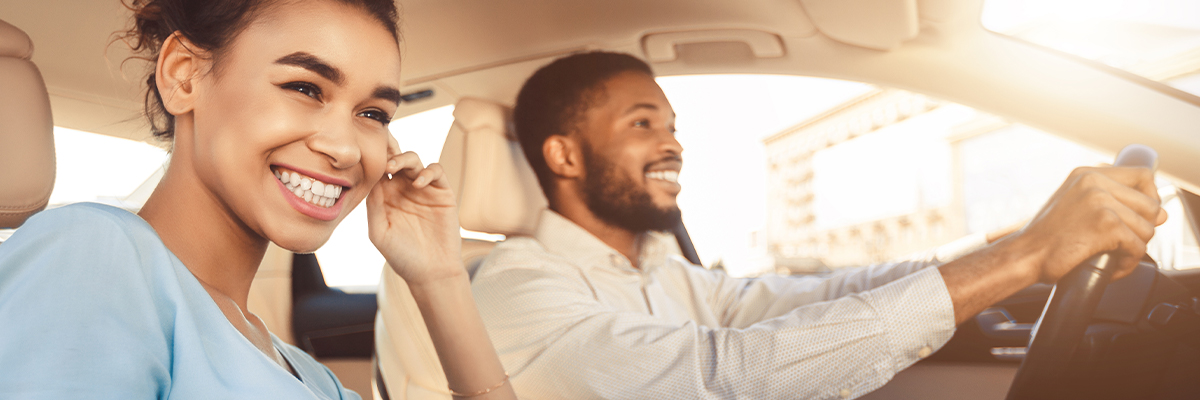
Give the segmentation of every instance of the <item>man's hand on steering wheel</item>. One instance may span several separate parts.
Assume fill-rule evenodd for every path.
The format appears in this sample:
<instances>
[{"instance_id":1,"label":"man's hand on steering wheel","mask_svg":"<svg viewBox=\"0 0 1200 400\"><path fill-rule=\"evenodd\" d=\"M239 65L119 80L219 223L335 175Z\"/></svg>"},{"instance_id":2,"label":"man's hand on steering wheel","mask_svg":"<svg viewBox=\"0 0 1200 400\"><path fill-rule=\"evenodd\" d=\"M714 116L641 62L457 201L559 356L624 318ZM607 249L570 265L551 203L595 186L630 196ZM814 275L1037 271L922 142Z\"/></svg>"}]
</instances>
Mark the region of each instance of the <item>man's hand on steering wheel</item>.
<instances>
[{"instance_id":1,"label":"man's hand on steering wheel","mask_svg":"<svg viewBox=\"0 0 1200 400\"><path fill-rule=\"evenodd\" d=\"M1108 252L1116 258L1113 277L1119 278L1129 274L1145 253L1146 243L1153 235L1155 226L1165 222L1166 213L1161 209L1151 169L1137 167L1098 167L1076 169L1030 222L1013 234L1001 235L992 245L939 267L954 306L956 323L964 322L991 305L1036 282L1055 283L1065 274L1093 255Z\"/></svg>"},{"instance_id":2,"label":"man's hand on steering wheel","mask_svg":"<svg viewBox=\"0 0 1200 400\"><path fill-rule=\"evenodd\" d=\"M1095 254L1107 252L1113 257L1113 277L1119 279L1132 271L1146 252L1146 244L1154 235L1155 227L1165 222L1168 214L1161 208L1152 170L1140 167L1085 167L1074 170L1063 184L1029 223L1015 235L1034 246L1041 259L1036 264L1038 281L1052 284L1077 265Z\"/></svg>"}]
</instances>

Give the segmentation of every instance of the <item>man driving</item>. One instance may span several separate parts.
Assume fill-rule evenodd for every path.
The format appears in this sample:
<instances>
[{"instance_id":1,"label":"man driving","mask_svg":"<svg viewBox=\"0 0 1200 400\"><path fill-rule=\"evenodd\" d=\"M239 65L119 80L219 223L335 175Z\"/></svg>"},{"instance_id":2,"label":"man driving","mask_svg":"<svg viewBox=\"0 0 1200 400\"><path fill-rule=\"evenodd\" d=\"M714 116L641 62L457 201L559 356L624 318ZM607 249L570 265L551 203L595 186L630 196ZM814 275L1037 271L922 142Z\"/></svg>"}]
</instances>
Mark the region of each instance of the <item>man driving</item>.
<instances>
[{"instance_id":1,"label":"man driving","mask_svg":"<svg viewBox=\"0 0 1200 400\"><path fill-rule=\"evenodd\" d=\"M1115 256L1117 278L1127 275L1142 257L1155 226L1165 221L1150 169L1117 167L1076 169L1029 223L1018 229L968 237L908 260L845 270L823 277L765 277L741 280L692 264L670 252L672 236L662 233L680 222L678 175L683 165L683 149L674 136L675 113L646 63L626 54L593 52L561 58L535 72L519 92L513 118L518 139L548 201L534 236L508 238L487 257L473 279L473 290L493 342L520 398L856 398L879 388L900 371L935 352L951 338L957 326L991 305L1036 282L1051 283L1092 255L1106 251ZM730 190L739 190L738 182L725 182Z\"/></svg>"}]
</instances>

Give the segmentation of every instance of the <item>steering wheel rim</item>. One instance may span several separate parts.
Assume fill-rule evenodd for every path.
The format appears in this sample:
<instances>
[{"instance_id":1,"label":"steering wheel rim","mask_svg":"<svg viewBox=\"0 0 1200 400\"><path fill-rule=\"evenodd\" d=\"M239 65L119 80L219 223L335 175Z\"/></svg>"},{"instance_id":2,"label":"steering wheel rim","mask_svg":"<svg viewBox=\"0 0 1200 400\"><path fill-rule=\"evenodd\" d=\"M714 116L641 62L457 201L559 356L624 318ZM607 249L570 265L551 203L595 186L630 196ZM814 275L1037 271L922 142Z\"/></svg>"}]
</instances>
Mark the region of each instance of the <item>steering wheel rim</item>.
<instances>
[{"instance_id":1,"label":"steering wheel rim","mask_svg":"<svg viewBox=\"0 0 1200 400\"><path fill-rule=\"evenodd\" d=\"M1099 301L1111 280L1110 255L1105 253L1090 258L1073 269L1056 283L1049 300L1033 329L1026 355L1020 366L1007 395L1007 400L1044 399L1059 399L1064 395L1058 391L1062 388L1061 379L1067 371L1072 356L1085 334Z\"/></svg>"}]
</instances>

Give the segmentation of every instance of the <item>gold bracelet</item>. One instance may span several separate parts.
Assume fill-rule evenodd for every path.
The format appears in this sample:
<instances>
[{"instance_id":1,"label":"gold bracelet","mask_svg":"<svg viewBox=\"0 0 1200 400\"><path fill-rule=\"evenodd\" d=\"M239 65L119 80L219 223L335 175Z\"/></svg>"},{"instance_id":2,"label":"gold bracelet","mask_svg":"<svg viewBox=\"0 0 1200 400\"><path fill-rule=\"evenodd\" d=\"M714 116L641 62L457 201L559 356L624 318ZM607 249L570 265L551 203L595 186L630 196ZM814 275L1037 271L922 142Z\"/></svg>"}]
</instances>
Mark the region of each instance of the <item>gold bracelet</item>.
<instances>
[{"instance_id":1,"label":"gold bracelet","mask_svg":"<svg viewBox=\"0 0 1200 400\"><path fill-rule=\"evenodd\" d=\"M509 376L506 372L504 379L494 386L480 391L469 393L459 393L448 387L451 395L457 397L474 397L486 394L503 386L509 379Z\"/></svg>"}]
</instances>

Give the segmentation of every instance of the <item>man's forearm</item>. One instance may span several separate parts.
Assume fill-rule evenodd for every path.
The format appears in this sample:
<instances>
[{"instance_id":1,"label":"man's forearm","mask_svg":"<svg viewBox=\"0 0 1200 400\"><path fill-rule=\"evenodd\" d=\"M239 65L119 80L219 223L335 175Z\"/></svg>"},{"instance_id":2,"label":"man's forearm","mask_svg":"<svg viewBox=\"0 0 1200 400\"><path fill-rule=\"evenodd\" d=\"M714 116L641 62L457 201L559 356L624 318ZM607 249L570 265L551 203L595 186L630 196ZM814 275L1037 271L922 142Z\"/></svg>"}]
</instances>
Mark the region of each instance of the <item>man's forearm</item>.
<instances>
[{"instance_id":1,"label":"man's forearm","mask_svg":"<svg viewBox=\"0 0 1200 400\"><path fill-rule=\"evenodd\" d=\"M992 245L939 267L942 276L954 305L956 323L961 323L971 318L986 308L1028 286L1037 282L1039 266L1042 261L1043 256L1036 246L1031 245L1026 238L1018 235L1009 235L997 241Z\"/></svg>"},{"instance_id":2,"label":"man's forearm","mask_svg":"<svg viewBox=\"0 0 1200 400\"><path fill-rule=\"evenodd\" d=\"M986 234L986 240L988 244L994 243L1019 230L1026 225L1030 221L1026 219L1008 226L997 229Z\"/></svg>"}]
</instances>

